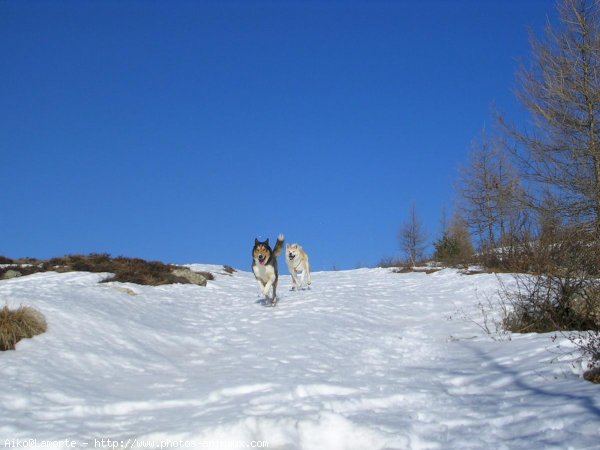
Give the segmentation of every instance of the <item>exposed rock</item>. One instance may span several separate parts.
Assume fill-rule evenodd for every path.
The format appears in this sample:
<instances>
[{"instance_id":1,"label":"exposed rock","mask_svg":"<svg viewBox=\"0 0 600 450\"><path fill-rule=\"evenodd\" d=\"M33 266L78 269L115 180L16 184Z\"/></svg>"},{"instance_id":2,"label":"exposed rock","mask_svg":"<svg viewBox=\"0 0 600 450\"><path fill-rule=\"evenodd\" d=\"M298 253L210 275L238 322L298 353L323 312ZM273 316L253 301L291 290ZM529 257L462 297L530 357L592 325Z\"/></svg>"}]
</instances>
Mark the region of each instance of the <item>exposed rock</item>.
<instances>
[{"instance_id":1,"label":"exposed rock","mask_svg":"<svg viewBox=\"0 0 600 450\"><path fill-rule=\"evenodd\" d=\"M2 279L10 279L20 277L22 276L22 273L16 270L10 269L6 271L2 277Z\"/></svg>"},{"instance_id":2,"label":"exposed rock","mask_svg":"<svg viewBox=\"0 0 600 450\"><path fill-rule=\"evenodd\" d=\"M202 274L195 272L188 268L184 267L179 267L172 270L172 274L178 277L183 278L187 280L192 284L202 286L206 286L207 282L207 278Z\"/></svg>"}]
</instances>

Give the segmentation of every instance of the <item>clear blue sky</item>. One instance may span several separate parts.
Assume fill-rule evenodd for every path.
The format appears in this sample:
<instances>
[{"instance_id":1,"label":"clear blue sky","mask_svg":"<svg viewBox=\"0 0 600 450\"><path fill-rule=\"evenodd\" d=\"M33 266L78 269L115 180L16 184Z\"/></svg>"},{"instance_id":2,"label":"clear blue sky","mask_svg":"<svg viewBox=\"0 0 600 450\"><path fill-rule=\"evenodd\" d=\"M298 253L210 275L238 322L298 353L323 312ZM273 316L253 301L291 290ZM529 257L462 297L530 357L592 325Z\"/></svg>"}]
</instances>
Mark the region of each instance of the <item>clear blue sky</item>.
<instances>
[{"instance_id":1,"label":"clear blue sky","mask_svg":"<svg viewBox=\"0 0 600 450\"><path fill-rule=\"evenodd\" d=\"M72 253L106 252L176 263L219 263L248 270L254 237L274 239L279 232L308 249L315 271L375 264L384 257L399 256L397 233L414 202L432 240L439 236L441 210L452 208L457 166L465 163L471 142L492 120L492 104L514 119L523 119L513 94L518 60L529 58L528 28L539 33L548 18L555 18L554 0L314 1L5 1L0 1L0 181L0 256L45 258Z\"/></svg>"}]
</instances>

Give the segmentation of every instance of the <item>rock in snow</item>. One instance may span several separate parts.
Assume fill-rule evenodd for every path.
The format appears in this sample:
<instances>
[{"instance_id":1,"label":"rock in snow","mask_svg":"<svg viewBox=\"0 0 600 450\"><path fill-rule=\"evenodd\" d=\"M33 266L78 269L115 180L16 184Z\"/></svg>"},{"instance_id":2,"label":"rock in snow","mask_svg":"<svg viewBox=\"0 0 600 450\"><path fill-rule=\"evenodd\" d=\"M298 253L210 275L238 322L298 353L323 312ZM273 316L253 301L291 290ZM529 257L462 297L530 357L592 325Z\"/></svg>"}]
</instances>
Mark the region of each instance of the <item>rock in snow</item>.
<instances>
[{"instance_id":1,"label":"rock in snow","mask_svg":"<svg viewBox=\"0 0 600 450\"><path fill-rule=\"evenodd\" d=\"M199 273L195 272L190 269L186 267L179 267L172 270L173 275L186 279L191 283L197 285L202 286L206 286L207 282L207 278L203 275Z\"/></svg>"},{"instance_id":2,"label":"rock in snow","mask_svg":"<svg viewBox=\"0 0 600 450\"><path fill-rule=\"evenodd\" d=\"M22 276L22 273L18 271L11 269L9 270L7 270L2 277L2 279L10 279L20 277Z\"/></svg>"},{"instance_id":3,"label":"rock in snow","mask_svg":"<svg viewBox=\"0 0 600 450\"><path fill-rule=\"evenodd\" d=\"M219 275L204 288L191 285L142 286L108 282L118 289L107 289L102 274L76 273L43 273L0 282L0 298L10 306L29 305L43 312L49 324L47 333L18 343L16 351L0 352L0 442L34 439L33 446L69 439L79 448L93 448L96 442L132 448L186 448L353 449L598 449L600 417L600 389L581 379L581 364L574 364L576 355L549 350L568 347L567 339L551 340L549 335L488 336L477 323L484 320L477 304L495 296L499 281L492 275L463 276L448 269L429 275L422 273L396 274L384 269L363 269L350 271L313 273L312 290L291 291L291 277L281 276L277 308L264 307L252 274L247 272ZM218 272L214 266L190 265L191 269ZM123 288L136 291L134 296L126 294Z\"/></svg>"}]
</instances>

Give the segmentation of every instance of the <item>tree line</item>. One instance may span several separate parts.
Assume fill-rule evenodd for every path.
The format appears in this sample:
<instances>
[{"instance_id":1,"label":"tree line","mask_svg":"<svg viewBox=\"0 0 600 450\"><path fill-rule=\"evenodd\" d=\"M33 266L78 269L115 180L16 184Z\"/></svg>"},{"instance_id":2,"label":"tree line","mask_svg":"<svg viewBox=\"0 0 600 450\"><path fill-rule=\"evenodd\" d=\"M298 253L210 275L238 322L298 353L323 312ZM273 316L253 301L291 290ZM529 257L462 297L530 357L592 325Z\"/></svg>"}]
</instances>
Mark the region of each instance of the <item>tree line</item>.
<instances>
[{"instance_id":1,"label":"tree line","mask_svg":"<svg viewBox=\"0 0 600 450\"><path fill-rule=\"evenodd\" d=\"M515 292L507 292L505 297L512 307L505 324L515 330L539 331L573 329L592 330L597 341L584 339L577 342L588 347L588 353L600 361L600 290L598 283L600 268L600 0L563 0L557 4L558 19L555 25L548 23L541 37L530 35L531 59L518 69L516 97L530 117L529 126L516 125L501 113L496 113L493 131L486 130L474 141L467 164L459 171L457 183L457 207L435 243L434 259L450 264L479 263L489 268L533 275L520 278ZM413 266L423 256L427 239L413 203L409 219L399 231L400 246Z\"/></svg>"},{"instance_id":2,"label":"tree line","mask_svg":"<svg viewBox=\"0 0 600 450\"><path fill-rule=\"evenodd\" d=\"M521 66L517 75L517 99L530 115L531 127L516 126L500 113L496 114L494 131L484 130L474 142L466 165L460 169L456 186L457 206L450 220L443 219L442 235L435 243L435 260L450 258L452 263L470 261L475 254L488 266L495 264L511 269L510 264L520 265L524 246L536 240L556 240L566 232L575 232L580 239L583 232L597 241L600 237L600 4L598 0L564 0L558 6L558 25L548 24L542 38L530 37L532 52L530 64ZM413 204L407 221L399 231L400 245L409 263L414 264L425 255L427 236Z\"/></svg>"}]
</instances>

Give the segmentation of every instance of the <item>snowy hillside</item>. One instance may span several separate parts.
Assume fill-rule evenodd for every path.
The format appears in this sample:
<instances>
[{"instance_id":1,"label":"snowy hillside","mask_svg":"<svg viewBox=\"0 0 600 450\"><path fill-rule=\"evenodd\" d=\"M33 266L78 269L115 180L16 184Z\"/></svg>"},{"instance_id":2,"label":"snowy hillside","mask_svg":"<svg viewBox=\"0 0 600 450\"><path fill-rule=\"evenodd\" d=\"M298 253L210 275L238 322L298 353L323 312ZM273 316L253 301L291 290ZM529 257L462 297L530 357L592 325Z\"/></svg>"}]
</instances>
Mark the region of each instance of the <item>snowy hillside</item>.
<instances>
[{"instance_id":1,"label":"snowy hillside","mask_svg":"<svg viewBox=\"0 0 600 450\"><path fill-rule=\"evenodd\" d=\"M152 287L115 283L99 284L102 274L76 273L46 273L0 282L0 301L10 306L31 305L46 314L49 332L18 344L16 351L0 352L0 442L9 447L29 438L29 448L60 440L72 439L78 448L109 446L148 447L244 448L295 449L585 449L600 448L600 387L580 379L581 368L549 351L556 346L547 335L522 335L499 341L489 338L474 322L460 319L461 310L475 320L481 320L476 304L498 288L494 275L463 276L450 269L435 273L394 274L384 268L314 273L312 290L292 292L290 276L283 276L280 285L281 300L276 308L262 306L252 273L240 271L228 276L216 266L197 265L192 268L215 271L216 277L206 288L188 285Z\"/></svg>"}]
</instances>

